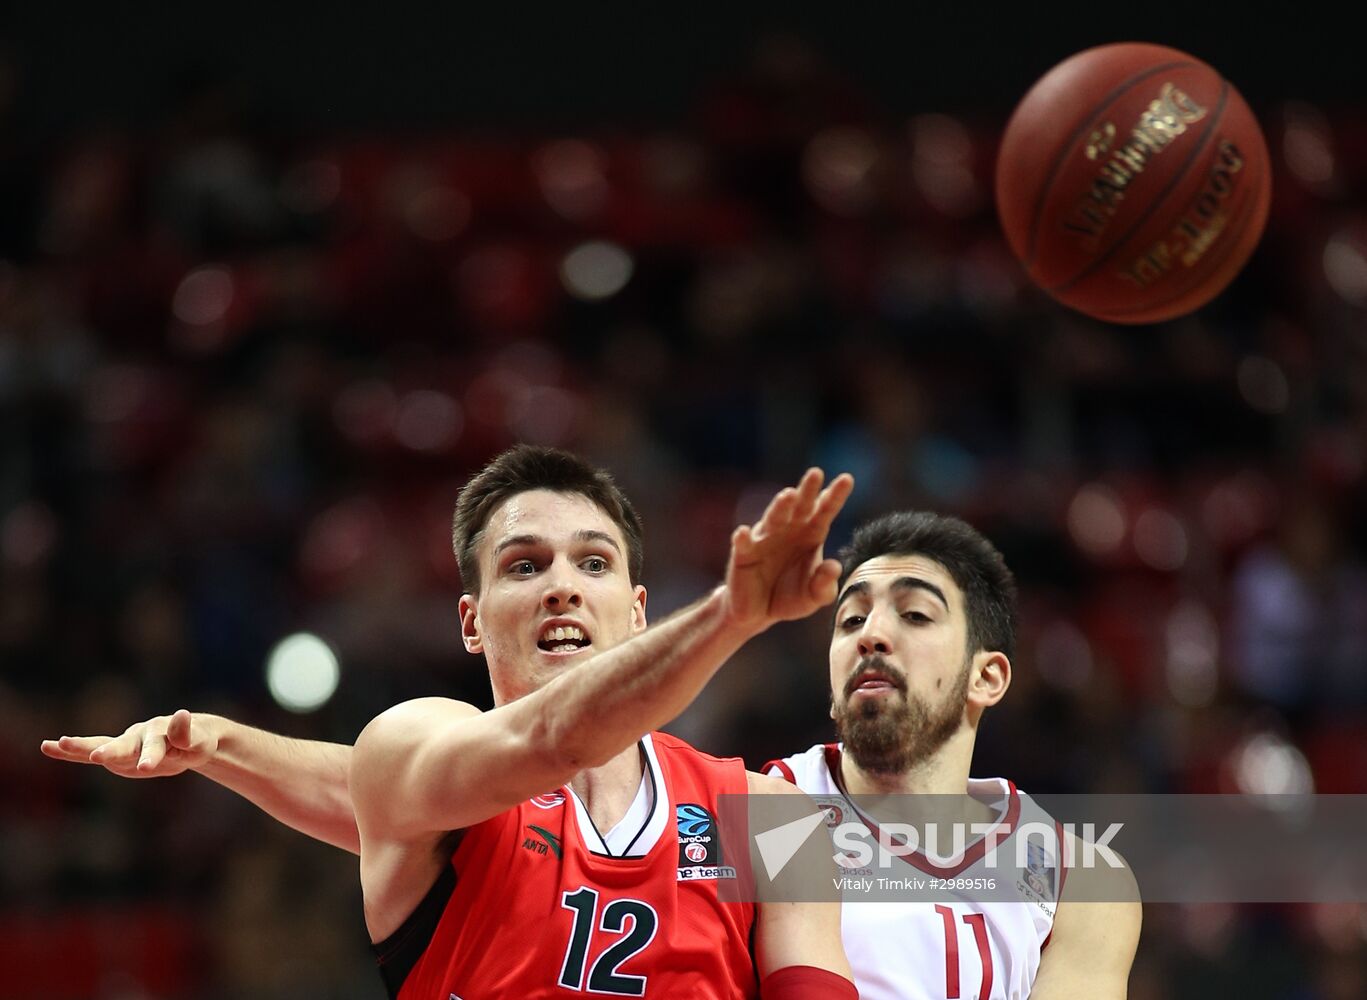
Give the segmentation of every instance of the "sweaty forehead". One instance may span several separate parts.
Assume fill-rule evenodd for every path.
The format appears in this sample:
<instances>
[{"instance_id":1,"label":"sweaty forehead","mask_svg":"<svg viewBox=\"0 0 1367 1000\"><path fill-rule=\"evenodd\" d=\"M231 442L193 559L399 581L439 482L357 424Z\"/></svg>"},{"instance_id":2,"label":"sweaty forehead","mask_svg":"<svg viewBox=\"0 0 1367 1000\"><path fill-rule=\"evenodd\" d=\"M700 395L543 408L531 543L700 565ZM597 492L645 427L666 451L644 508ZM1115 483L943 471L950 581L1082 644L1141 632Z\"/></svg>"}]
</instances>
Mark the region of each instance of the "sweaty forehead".
<instances>
[{"instance_id":1,"label":"sweaty forehead","mask_svg":"<svg viewBox=\"0 0 1367 1000\"><path fill-rule=\"evenodd\" d=\"M885 595L900 581L911 579L924 581L939 589L944 595L951 611L960 611L963 606L962 595L952 576L940 563L927 557L918 555L883 555L869 560L859 565L844 583L842 593L857 584L866 584L869 595L875 599Z\"/></svg>"},{"instance_id":2,"label":"sweaty forehead","mask_svg":"<svg viewBox=\"0 0 1367 1000\"><path fill-rule=\"evenodd\" d=\"M583 494L558 492L538 489L514 494L495 507L488 517L482 535L481 548L484 554L492 553L504 540L519 536L535 536L551 544L564 544L585 532L600 532L609 535L621 550L626 551L621 529L604 510Z\"/></svg>"}]
</instances>

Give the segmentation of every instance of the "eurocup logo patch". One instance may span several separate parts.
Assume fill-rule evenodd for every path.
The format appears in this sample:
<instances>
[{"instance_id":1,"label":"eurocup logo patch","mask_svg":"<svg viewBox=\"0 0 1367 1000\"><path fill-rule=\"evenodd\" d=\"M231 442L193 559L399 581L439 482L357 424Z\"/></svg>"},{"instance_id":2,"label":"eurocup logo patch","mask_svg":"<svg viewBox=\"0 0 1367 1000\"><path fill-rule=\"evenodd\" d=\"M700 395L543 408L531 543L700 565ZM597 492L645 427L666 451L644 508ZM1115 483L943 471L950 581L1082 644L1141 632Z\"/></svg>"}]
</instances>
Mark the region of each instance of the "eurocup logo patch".
<instances>
[{"instance_id":1,"label":"eurocup logo patch","mask_svg":"<svg viewBox=\"0 0 1367 1000\"><path fill-rule=\"evenodd\" d=\"M679 804L676 808L676 818L680 837L700 837L710 832L714 822L712 815L702 806L695 804Z\"/></svg>"},{"instance_id":2,"label":"eurocup logo patch","mask_svg":"<svg viewBox=\"0 0 1367 1000\"><path fill-rule=\"evenodd\" d=\"M717 834L715 816L706 808L696 803L681 803L676 806L676 821L679 845L678 881L701 879L734 878L736 869L722 866L722 856L720 840Z\"/></svg>"}]
</instances>

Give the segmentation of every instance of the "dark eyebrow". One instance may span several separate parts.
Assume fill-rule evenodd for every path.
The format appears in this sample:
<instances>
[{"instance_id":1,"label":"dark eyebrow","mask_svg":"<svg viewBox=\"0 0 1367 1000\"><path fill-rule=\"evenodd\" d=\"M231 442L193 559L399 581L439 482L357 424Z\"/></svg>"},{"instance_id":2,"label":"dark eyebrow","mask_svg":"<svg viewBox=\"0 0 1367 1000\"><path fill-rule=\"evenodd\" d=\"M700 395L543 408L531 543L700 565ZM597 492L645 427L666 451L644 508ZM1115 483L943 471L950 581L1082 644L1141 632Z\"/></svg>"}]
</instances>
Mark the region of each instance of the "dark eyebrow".
<instances>
[{"instance_id":1,"label":"dark eyebrow","mask_svg":"<svg viewBox=\"0 0 1367 1000\"><path fill-rule=\"evenodd\" d=\"M895 581L892 585L892 589L902 591L919 589L927 591L937 598L947 611L949 610L947 598L941 589L933 583L918 577L904 576Z\"/></svg>"},{"instance_id":2,"label":"dark eyebrow","mask_svg":"<svg viewBox=\"0 0 1367 1000\"><path fill-rule=\"evenodd\" d=\"M492 554L496 557L507 548L524 545L546 545L546 539L541 536L533 534L521 534L506 538L496 546ZM620 554L620 549L616 542L610 534L596 529L583 529L574 533L574 540L580 542L602 542L610 546Z\"/></svg>"},{"instance_id":3,"label":"dark eyebrow","mask_svg":"<svg viewBox=\"0 0 1367 1000\"><path fill-rule=\"evenodd\" d=\"M918 577L906 576L897 579L891 584L891 588L898 591L915 590L923 590L932 594L949 610L948 602L942 590L933 583ZM839 597L835 605L837 609L852 595L866 593L869 589L868 583L864 580L853 584L846 588Z\"/></svg>"},{"instance_id":4,"label":"dark eyebrow","mask_svg":"<svg viewBox=\"0 0 1367 1000\"><path fill-rule=\"evenodd\" d=\"M866 593L869 588L867 583L861 581L850 585L840 594L835 604L837 611L850 596L860 593Z\"/></svg>"},{"instance_id":5,"label":"dark eyebrow","mask_svg":"<svg viewBox=\"0 0 1367 1000\"><path fill-rule=\"evenodd\" d=\"M620 549L614 538L609 534L599 530L589 529L585 529L576 532L574 536L576 541L585 542L589 542L596 541L605 543L611 547L620 554Z\"/></svg>"},{"instance_id":6,"label":"dark eyebrow","mask_svg":"<svg viewBox=\"0 0 1367 1000\"><path fill-rule=\"evenodd\" d=\"M545 540L540 536L532 534L520 534L522 535L511 536L505 539L496 546L492 554L496 557L500 553L506 549L514 546L544 544Z\"/></svg>"}]
</instances>

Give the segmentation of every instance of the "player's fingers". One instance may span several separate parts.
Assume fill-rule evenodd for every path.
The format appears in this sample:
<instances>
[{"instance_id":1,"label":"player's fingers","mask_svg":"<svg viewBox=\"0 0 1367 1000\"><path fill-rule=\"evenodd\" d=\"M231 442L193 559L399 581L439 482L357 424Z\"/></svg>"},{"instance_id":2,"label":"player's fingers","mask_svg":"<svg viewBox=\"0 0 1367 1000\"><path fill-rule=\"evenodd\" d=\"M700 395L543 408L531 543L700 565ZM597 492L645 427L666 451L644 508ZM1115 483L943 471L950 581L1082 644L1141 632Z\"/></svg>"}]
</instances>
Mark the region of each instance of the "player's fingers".
<instances>
[{"instance_id":1,"label":"player's fingers","mask_svg":"<svg viewBox=\"0 0 1367 1000\"><path fill-rule=\"evenodd\" d=\"M793 509L797 501L797 491L792 487L786 487L778 492L769 504L760 520L755 524L755 532L763 536L767 535L787 525L791 519Z\"/></svg>"},{"instance_id":2,"label":"player's fingers","mask_svg":"<svg viewBox=\"0 0 1367 1000\"><path fill-rule=\"evenodd\" d=\"M43 740L40 745L41 752L51 758L66 761L82 763L91 763L90 758L91 752L111 740L109 736L85 737L77 737L63 736L56 740Z\"/></svg>"},{"instance_id":3,"label":"player's fingers","mask_svg":"<svg viewBox=\"0 0 1367 1000\"><path fill-rule=\"evenodd\" d=\"M116 737L104 735L79 737L63 736L55 742L60 749L67 752L87 755L93 751L114 741Z\"/></svg>"},{"instance_id":4,"label":"player's fingers","mask_svg":"<svg viewBox=\"0 0 1367 1000\"><path fill-rule=\"evenodd\" d=\"M821 486L825 476L821 469L814 467L808 469L799 482L792 517L793 522L800 524L807 522L811 517L821 493Z\"/></svg>"},{"instance_id":5,"label":"player's fingers","mask_svg":"<svg viewBox=\"0 0 1367 1000\"><path fill-rule=\"evenodd\" d=\"M165 734L151 733L144 738L137 765L137 770L144 773L154 770L161 762L165 755L167 747L167 738Z\"/></svg>"},{"instance_id":6,"label":"player's fingers","mask_svg":"<svg viewBox=\"0 0 1367 1000\"><path fill-rule=\"evenodd\" d=\"M812 518L814 526L820 528L823 534L827 531L851 494L854 486L854 478L848 473L841 473L822 491L816 503Z\"/></svg>"},{"instance_id":7,"label":"player's fingers","mask_svg":"<svg viewBox=\"0 0 1367 1000\"><path fill-rule=\"evenodd\" d=\"M731 537L731 544L733 556L737 561L744 562L753 552L755 546L752 527L746 525L741 525L734 530Z\"/></svg>"},{"instance_id":8,"label":"player's fingers","mask_svg":"<svg viewBox=\"0 0 1367 1000\"><path fill-rule=\"evenodd\" d=\"M192 721L191 714L188 710L182 709L174 713L170 718L167 726L166 737L169 745L181 749L189 749L192 741Z\"/></svg>"},{"instance_id":9,"label":"player's fingers","mask_svg":"<svg viewBox=\"0 0 1367 1000\"><path fill-rule=\"evenodd\" d=\"M809 593L812 599L818 602L818 606L824 606L835 599L837 590L838 582L842 567L836 559L825 559L816 569L811 577Z\"/></svg>"},{"instance_id":10,"label":"player's fingers","mask_svg":"<svg viewBox=\"0 0 1367 1000\"><path fill-rule=\"evenodd\" d=\"M141 737L137 732L131 731L110 740L90 753L90 762L108 766L121 763L132 763L141 746Z\"/></svg>"}]
</instances>

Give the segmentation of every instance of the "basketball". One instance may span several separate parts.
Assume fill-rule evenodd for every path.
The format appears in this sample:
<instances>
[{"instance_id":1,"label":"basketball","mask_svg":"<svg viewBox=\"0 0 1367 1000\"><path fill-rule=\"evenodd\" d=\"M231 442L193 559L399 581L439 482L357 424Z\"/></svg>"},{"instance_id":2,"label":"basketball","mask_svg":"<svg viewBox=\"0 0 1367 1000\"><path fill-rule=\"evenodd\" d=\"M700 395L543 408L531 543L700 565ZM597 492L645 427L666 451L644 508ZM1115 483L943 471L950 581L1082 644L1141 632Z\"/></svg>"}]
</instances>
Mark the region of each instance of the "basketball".
<instances>
[{"instance_id":1,"label":"basketball","mask_svg":"<svg viewBox=\"0 0 1367 1000\"><path fill-rule=\"evenodd\" d=\"M1271 189L1267 147L1257 120L1237 90L1211 66L1183 52L1155 44L1119 43L1084 50L1061 62L1043 76L1018 103L1007 124L997 159L995 180L998 215L1008 243L1034 283L1064 305L1101 320L1129 324L1155 323L1188 314L1215 298L1241 270L1259 242L1267 218Z\"/></svg>"}]
</instances>

